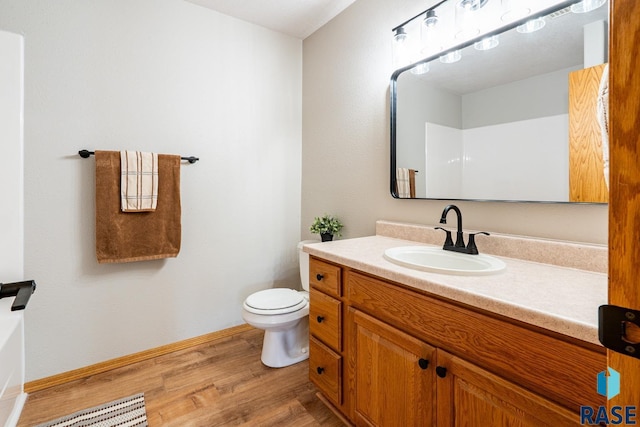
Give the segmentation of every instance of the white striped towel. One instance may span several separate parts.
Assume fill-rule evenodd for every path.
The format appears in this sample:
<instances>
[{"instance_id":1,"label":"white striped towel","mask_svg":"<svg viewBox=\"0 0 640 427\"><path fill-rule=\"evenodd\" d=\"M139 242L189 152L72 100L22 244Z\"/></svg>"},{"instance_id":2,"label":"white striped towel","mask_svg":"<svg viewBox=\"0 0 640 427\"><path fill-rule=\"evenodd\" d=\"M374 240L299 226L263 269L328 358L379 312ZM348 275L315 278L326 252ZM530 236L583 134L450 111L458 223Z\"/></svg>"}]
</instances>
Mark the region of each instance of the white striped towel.
<instances>
[{"instance_id":1,"label":"white striped towel","mask_svg":"<svg viewBox=\"0 0 640 427\"><path fill-rule=\"evenodd\" d=\"M121 210L124 212L136 212L153 211L157 208L158 185L158 158L157 153L153 153L134 151L120 151L121 165Z\"/></svg>"},{"instance_id":2,"label":"white striped towel","mask_svg":"<svg viewBox=\"0 0 640 427\"><path fill-rule=\"evenodd\" d=\"M396 173L396 181L398 196L400 198L409 198L410 196L409 169L405 168L397 168Z\"/></svg>"}]
</instances>

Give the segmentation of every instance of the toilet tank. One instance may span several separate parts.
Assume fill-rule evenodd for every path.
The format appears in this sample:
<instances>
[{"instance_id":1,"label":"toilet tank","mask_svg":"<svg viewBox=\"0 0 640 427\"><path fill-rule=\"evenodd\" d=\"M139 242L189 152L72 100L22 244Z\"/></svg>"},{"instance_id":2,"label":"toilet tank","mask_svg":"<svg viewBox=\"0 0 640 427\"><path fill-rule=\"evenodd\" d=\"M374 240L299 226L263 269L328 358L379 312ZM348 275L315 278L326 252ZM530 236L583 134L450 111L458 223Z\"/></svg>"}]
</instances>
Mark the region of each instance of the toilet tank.
<instances>
[{"instance_id":1,"label":"toilet tank","mask_svg":"<svg viewBox=\"0 0 640 427\"><path fill-rule=\"evenodd\" d=\"M299 264L300 276L302 288L303 290L308 291L309 289L309 254L303 251L302 247L306 244L314 243L318 243L318 240L306 240L299 243L297 247L298 248Z\"/></svg>"}]
</instances>

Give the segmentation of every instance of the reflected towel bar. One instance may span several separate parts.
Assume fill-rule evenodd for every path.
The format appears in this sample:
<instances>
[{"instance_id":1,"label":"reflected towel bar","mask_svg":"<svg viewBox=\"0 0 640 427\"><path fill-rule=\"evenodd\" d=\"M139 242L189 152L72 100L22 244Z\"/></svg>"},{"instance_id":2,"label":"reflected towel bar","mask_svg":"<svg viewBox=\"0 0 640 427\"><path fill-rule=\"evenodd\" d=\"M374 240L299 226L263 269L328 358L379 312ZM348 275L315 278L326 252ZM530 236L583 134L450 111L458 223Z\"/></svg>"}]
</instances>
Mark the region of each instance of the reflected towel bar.
<instances>
[{"instance_id":1,"label":"reflected towel bar","mask_svg":"<svg viewBox=\"0 0 640 427\"><path fill-rule=\"evenodd\" d=\"M83 158L87 158L96 153L85 149L78 151L79 156ZM192 156L188 157L181 157L181 160L185 160L192 164L199 160L199 158Z\"/></svg>"}]
</instances>

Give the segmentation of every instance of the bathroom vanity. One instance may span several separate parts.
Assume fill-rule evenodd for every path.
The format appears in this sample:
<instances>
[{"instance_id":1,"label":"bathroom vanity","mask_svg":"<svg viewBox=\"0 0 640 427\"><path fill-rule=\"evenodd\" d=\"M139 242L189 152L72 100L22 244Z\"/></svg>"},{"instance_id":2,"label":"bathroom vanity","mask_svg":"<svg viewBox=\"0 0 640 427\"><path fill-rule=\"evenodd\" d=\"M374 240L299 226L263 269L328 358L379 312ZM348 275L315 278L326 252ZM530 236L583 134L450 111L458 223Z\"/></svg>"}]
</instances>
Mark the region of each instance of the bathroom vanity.
<instances>
[{"instance_id":1,"label":"bathroom vanity","mask_svg":"<svg viewBox=\"0 0 640 427\"><path fill-rule=\"evenodd\" d=\"M606 248L494 236L477 241L480 248L500 245L503 251L514 250L528 259L507 258L496 252L508 264L505 271L495 275L465 277L417 271L388 262L382 255L385 249L401 246L433 244L442 237L427 227L378 222L376 236L309 245L304 250L310 253L310 377L326 401L353 424L370 426L529 425L580 425L579 410L581 405L599 406L606 402L596 391L596 375L606 368L606 352L597 339L597 306L606 302L607 282L605 271L588 271L571 264L585 258L592 260L589 270L601 270L606 263ZM557 265L541 263L538 257L551 257Z\"/></svg>"}]
</instances>

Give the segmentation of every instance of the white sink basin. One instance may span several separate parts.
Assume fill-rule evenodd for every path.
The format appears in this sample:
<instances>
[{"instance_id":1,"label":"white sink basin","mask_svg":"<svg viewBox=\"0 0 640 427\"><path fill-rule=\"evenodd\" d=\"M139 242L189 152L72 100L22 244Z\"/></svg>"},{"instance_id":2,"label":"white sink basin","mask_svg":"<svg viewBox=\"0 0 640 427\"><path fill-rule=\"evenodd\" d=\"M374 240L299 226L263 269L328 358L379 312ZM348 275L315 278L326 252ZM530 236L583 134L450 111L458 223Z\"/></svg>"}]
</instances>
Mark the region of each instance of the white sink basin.
<instances>
[{"instance_id":1,"label":"white sink basin","mask_svg":"<svg viewBox=\"0 0 640 427\"><path fill-rule=\"evenodd\" d=\"M446 251L439 247L415 246L407 246L387 249L384 253L384 258L396 264L418 270L447 274L460 275L489 275L498 273L506 268L506 264L502 261L498 259L484 254L474 255L463 254L450 251Z\"/></svg>"}]
</instances>

